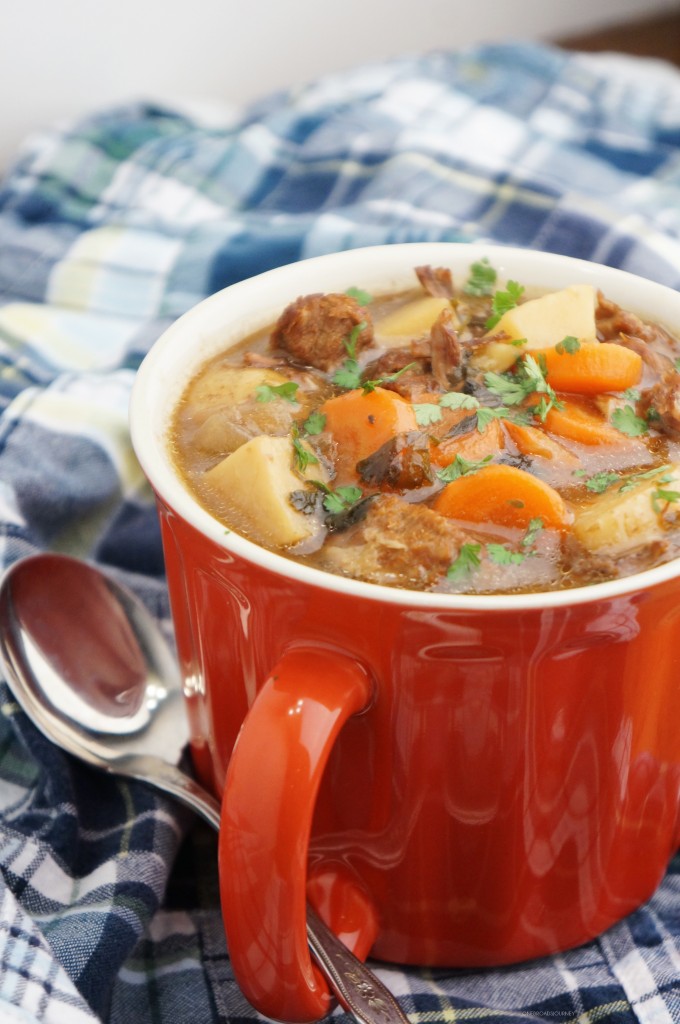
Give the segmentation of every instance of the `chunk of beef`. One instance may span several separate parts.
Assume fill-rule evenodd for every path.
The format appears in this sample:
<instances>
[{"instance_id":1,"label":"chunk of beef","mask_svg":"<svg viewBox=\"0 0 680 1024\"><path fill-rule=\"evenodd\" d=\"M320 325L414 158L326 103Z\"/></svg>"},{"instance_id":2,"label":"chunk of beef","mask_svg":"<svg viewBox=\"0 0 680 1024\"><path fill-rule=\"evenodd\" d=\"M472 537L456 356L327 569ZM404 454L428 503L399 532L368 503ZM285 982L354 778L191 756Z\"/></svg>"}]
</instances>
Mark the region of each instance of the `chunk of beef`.
<instances>
[{"instance_id":1,"label":"chunk of beef","mask_svg":"<svg viewBox=\"0 0 680 1024\"><path fill-rule=\"evenodd\" d=\"M448 520L424 505L408 503L394 495L381 495L371 505L351 544L327 542L326 552L334 571L370 582L386 585L427 589L437 584L455 559L465 539L460 530Z\"/></svg>"},{"instance_id":2,"label":"chunk of beef","mask_svg":"<svg viewBox=\"0 0 680 1024\"><path fill-rule=\"evenodd\" d=\"M445 391L463 380L463 350L455 324L453 313L449 310L443 310L433 325L430 332L431 348L431 364L432 372L437 381Z\"/></svg>"},{"instance_id":3,"label":"chunk of beef","mask_svg":"<svg viewBox=\"0 0 680 1024\"><path fill-rule=\"evenodd\" d=\"M680 373L673 368L666 371L658 383L643 393L639 406L639 411L642 415L646 415L651 411L655 413L654 425L671 437L676 438L680 437Z\"/></svg>"},{"instance_id":4,"label":"chunk of beef","mask_svg":"<svg viewBox=\"0 0 680 1024\"><path fill-rule=\"evenodd\" d=\"M428 436L419 430L395 435L375 452L357 464L357 473L366 484L401 491L428 486L433 480L430 462L430 444Z\"/></svg>"},{"instance_id":5,"label":"chunk of beef","mask_svg":"<svg viewBox=\"0 0 680 1024\"><path fill-rule=\"evenodd\" d=\"M420 283L424 289L430 296L450 298L454 297L454 288L452 276L450 269L446 268L434 268L428 265L415 267L416 274Z\"/></svg>"},{"instance_id":6,"label":"chunk of beef","mask_svg":"<svg viewBox=\"0 0 680 1024\"><path fill-rule=\"evenodd\" d=\"M596 324L599 340L604 341L621 342L621 335L625 335L629 338L636 338L649 345L654 345L658 348L671 351L676 347L673 337L666 329L659 324L645 322L632 312L623 309L611 300L598 293L598 303L596 309Z\"/></svg>"},{"instance_id":7,"label":"chunk of beef","mask_svg":"<svg viewBox=\"0 0 680 1024\"><path fill-rule=\"evenodd\" d=\"M327 372L340 365L348 355L346 346L355 328L364 325L356 334L356 353L369 346L373 339L373 328L369 312L360 306L354 298L340 293L318 294L300 297L286 307L273 329L270 340L271 349L282 349L298 362Z\"/></svg>"},{"instance_id":8,"label":"chunk of beef","mask_svg":"<svg viewBox=\"0 0 680 1024\"><path fill-rule=\"evenodd\" d=\"M673 362L671 358L659 352L639 337L631 336L621 332L617 340L618 344L635 352L640 356L645 364L654 372L660 374L664 373L668 370L673 368Z\"/></svg>"}]
</instances>

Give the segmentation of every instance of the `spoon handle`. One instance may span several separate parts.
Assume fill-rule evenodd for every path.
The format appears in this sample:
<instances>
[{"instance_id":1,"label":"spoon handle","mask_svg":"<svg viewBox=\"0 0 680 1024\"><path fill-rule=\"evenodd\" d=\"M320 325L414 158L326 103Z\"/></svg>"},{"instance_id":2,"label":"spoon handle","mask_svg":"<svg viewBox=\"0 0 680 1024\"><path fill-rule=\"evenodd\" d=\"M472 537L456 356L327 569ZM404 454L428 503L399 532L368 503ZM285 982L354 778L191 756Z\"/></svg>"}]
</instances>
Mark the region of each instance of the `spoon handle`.
<instances>
[{"instance_id":1,"label":"spoon handle","mask_svg":"<svg viewBox=\"0 0 680 1024\"><path fill-rule=\"evenodd\" d=\"M373 972L346 947L307 903L307 936L310 949L319 968L337 999L359 1024L408 1024L408 1020L394 997ZM175 797L198 813L214 830L219 831L221 811L219 802L187 773L159 759L144 757L135 759L135 776L143 781L153 778L154 786Z\"/></svg>"},{"instance_id":2,"label":"spoon handle","mask_svg":"<svg viewBox=\"0 0 680 1024\"><path fill-rule=\"evenodd\" d=\"M308 902L307 907L307 935L310 948L319 967L340 1003L359 1024L375 1024L378 1020L385 1024L408 1024L408 1019L399 1006L395 998L375 974L366 968L335 935L318 916Z\"/></svg>"}]
</instances>

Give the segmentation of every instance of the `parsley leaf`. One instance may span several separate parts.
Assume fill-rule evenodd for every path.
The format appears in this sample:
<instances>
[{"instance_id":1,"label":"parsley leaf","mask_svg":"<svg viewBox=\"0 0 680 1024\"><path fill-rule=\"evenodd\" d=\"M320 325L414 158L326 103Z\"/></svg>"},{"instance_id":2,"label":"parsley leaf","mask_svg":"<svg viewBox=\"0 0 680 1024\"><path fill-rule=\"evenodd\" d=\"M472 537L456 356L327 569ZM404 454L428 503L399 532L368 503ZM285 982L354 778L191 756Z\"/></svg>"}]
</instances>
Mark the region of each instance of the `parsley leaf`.
<instances>
[{"instance_id":1,"label":"parsley leaf","mask_svg":"<svg viewBox=\"0 0 680 1024\"><path fill-rule=\"evenodd\" d=\"M264 403L268 403L278 398L280 398L293 404L297 404L297 400L296 395L299 385L293 381L289 381L279 385L271 385L263 384L258 386L255 390L256 401Z\"/></svg>"},{"instance_id":2,"label":"parsley leaf","mask_svg":"<svg viewBox=\"0 0 680 1024\"><path fill-rule=\"evenodd\" d=\"M360 288L352 286L346 290L345 294L349 297L354 299L361 306L365 306L373 301L372 295L366 291Z\"/></svg>"},{"instance_id":3,"label":"parsley leaf","mask_svg":"<svg viewBox=\"0 0 680 1024\"><path fill-rule=\"evenodd\" d=\"M517 306L519 300L525 289L521 285L514 281L508 281L506 290L502 291L496 291L493 296L492 303L492 315L487 321L485 325L487 330L491 330L499 321L504 314Z\"/></svg>"},{"instance_id":4,"label":"parsley leaf","mask_svg":"<svg viewBox=\"0 0 680 1024\"><path fill-rule=\"evenodd\" d=\"M448 392L441 396L439 404L445 408L456 409L475 409L479 408L479 401L474 396L466 394L462 392Z\"/></svg>"},{"instance_id":5,"label":"parsley leaf","mask_svg":"<svg viewBox=\"0 0 680 1024\"><path fill-rule=\"evenodd\" d=\"M521 403L527 396L528 392L526 382L518 375L507 375L492 371L485 373L484 382L488 390L501 398L506 405L515 405Z\"/></svg>"},{"instance_id":6,"label":"parsley leaf","mask_svg":"<svg viewBox=\"0 0 680 1024\"><path fill-rule=\"evenodd\" d=\"M363 389L364 393L367 394L373 391L378 387L397 380L401 375L405 373L415 365L413 362L408 364L392 374L376 379L363 381L360 385Z\"/></svg>"},{"instance_id":7,"label":"parsley leaf","mask_svg":"<svg viewBox=\"0 0 680 1024\"><path fill-rule=\"evenodd\" d=\"M477 418L477 429L479 433L483 433L487 426L492 420L502 418L508 415L510 411L506 406L499 406L497 407L483 407L478 409L476 414Z\"/></svg>"},{"instance_id":8,"label":"parsley leaf","mask_svg":"<svg viewBox=\"0 0 680 1024\"><path fill-rule=\"evenodd\" d=\"M362 491L359 487L353 486L342 486L334 490L320 480L313 480L312 483L322 491L324 495L322 503L324 508L330 513L339 513L355 505L362 498Z\"/></svg>"},{"instance_id":9,"label":"parsley leaf","mask_svg":"<svg viewBox=\"0 0 680 1024\"><path fill-rule=\"evenodd\" d=\"M491 454L478 461L470 461L458 454L450 464L444 468L437 471L437 477L445 483L449 483L464 475L467 475L478 471L492 459Z\"/></svg>"},{"instance_id":10,"label":"parsley leaf","mask_svg":"<svg viewBox=\"0 0 680 1024\"><path fill-rule=\"evenodd\" d=\"M672 503L680 499L680 492L659 488L652 493L651 497L652 505L654 512L659 513L663 512L669 503Z\"/></svg>"},{"instance_id":11,"label":"parsley leaf","mask_svg":"<svg viewBox=\"0 0 680 1024\"><path fill-rule=\"evenodd\" d=\"M527 530L521 541L521 545L524 547L529 547L534 544L538 534L544 527L544 523L542 517L534 517L529 522Z\"/></svg>"},{"instance_id":12,"label":"parsley leaf","mask_svg":"<svg viewBox=\"0 0 680 1024\"><path fill-rule=\"evenodd\" d=\"M346 359L341 368L336 371L332 378L332 382L338 386L349 390L356 389L361 385L362 369L357 360L352 358Z\"/></svg>"},{"instance_id":13,"label":"parsley leaf","mask_svg":"<svg viewBox=\"0 0 680 1024\"><path fill-rule=\"evenodd\" d=\"M457 557L447 570L447 578L452 581L456 581L463 578L479 567L481 563L479 555L481 548L480 544L465 543L461 547Z\"/></svg>"},{"instance_id":14,"label":"parsley leaf","mask_svg":"<svg viewBox=\"0 0 680 1024\"><path fill-rule=\"evenodd\" d=\"M585 487L591 492L597 494L603 493L611 486L620 480L619 474L612 471L600 471L584 481Z\"/></svg>"},{"instance_id":15,"label":"parsley leaf","mask_svg":"<svg viewBox=\"0 0 680 1024\"><path fill-rule=\"evenodd\" d=\"M497 273L491 265L486 257L470 265L470 275L463 289L465 293L477 296L491 295L497 278Z\"/></svg>"},{"instance_id":16,"label":"parsley leaf","mask_svg":"<svg viewBox=\"0 0 680 1024\"><path fill-rule=\"evenodd\" d=\"M441 408L456 409L478 409L480 404L476 397L460 392L448 392L441 396L438 403L414 403L414 408L417 424L424 427L442 420Z\"/></svg>"},{"instance_id":17,"label":"parsley leaf","mask_svg":"<svg viewBox=\"0 0 680 1024\"><path fill-rule=\"evenodd\" d=\"M650 470L633 474L629 476L619 488L619 493L625 493L633 488L639 483L654 477L660 474L665 474L659 477L659 483L664 483L669 482L669 477L665 475L672 467L668 464L660 467L656 467Z\"/></svg>"},{"instance_id":18,"label":"parsley leaf","mask_svg":"<svg viewBox=\"0 0 680 1024\"><path fill-rule=\"evenodd\" d=\"M564 336L566 337L555 346L556 351L561 354L573 354L579 350L581 346L579 340L573 336Z\"/></svg>"},{"instance_id":19,"label":"parsley leaf","mask_svg":"<svg viewBox=\"0 0 680 1024\"><path fill-rule=\"evenodd\" d=\"M344 342L344 346L349 356L332 377L332 382L338 386L350 390L359 387L361 383L362 369L356 357L356 351L359 334L366 328L367 323L363 321L353 327L348 338Z\"/></svg>"},{"instance_id":20,"label":"parsley leaf","mask_svg":"<svg viewBox=\"0 0 680 1024\"><path fill-rule=\"evenodd\" d=\"M302 424L302 427L305 432L310 435L316 435L322 432L325 428L326 420L326 416L318 410L312 412Z\"/></svg>"},{"instance_id":21,"label":"parsley leaf","mask_svg":"<svg viewBox=\"0 0 680 1024\"><path fill-rule=\"evenodd\" d=\"M622 408L615 409L612 414L611 421L613 426L622 433L634 438L648 433L648 427L645 420L637 416L633 407L628 404Z\"/></svg>"},{"instance_id":22,"label":"parsley leaf","mask_svg":"<svg viewBox=\"0 0 680 1024\"><path fill-rule=\"evenodd\" d=\"M523 553L519 552L514 552L504 544L498 543L487 543L486 548L487 552L492 561L499 565L521 564L527 556Z\"/></svg>"},{"instance_id":23,"label":"parsley leaf","mask_svg":"<svg viewBox=\"0 0 680 1024\"><path fill-rule=\"evenodd\" d=\"M428 426L441 421L442 417L441 409L439 405L432 403L414 403L413 408L415 413L416 421L419 426Z\"/></svg>"},{"instance_id":24,"label":"parsley leaf","mask_svg":"<svg viewBox=\"0 0 680 1024\"><path fill-rule=\"evenodd\" d=\"M319 460L302 442L298 436L293 436L292 440L294 452L294 461L296 468L303 473L310 464L318 464Z\"/></svg>"}]
</instances>

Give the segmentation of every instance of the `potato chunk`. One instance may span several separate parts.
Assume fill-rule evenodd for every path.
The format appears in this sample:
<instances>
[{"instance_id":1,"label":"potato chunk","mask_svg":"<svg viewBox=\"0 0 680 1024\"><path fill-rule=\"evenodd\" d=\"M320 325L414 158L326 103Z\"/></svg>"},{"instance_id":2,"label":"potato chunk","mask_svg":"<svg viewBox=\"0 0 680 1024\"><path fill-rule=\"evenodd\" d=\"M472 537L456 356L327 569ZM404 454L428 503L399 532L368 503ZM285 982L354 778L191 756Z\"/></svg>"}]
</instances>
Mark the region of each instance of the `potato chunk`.
<instances>
[{"instance_id":1,"label":"potato chunk","mask_svg":"<svg viewBox=\"0 0 680 1024\"><path fill-rule=\"evenodd\" d=\"M289 437L258 436L249 440L207 472L205 478L210 487L221 493L226 505L240 512L255 539L274 546L288 547L308 538L318 528L314 517L295 510L289 499L291 492L306 489L313 490L313 486L300 479L292 470L293 450Z\"/></svg>"},{"instance_id":2,"label":"potato chunk","mask_svg":"<svg viewBox=\"0 0 680 1024\"><path fill-rule=\"evenodd\" d=\"M502 372L510 367L522 353L529 350L550 348L569 336L577 338L581 342L593 342L597 340L595 319L596 293L592 285L576 285L529 300L506 312L489 334L495 336L502 333L508 340L492 340L479 348L472 360L474 366L484 371ZM520 346L512 342L525 342Z\"/></svg>"},{"instance_id":3,"label":"potato chunk","mask_svg":"<svg viewBox=\"0 0 680 1024\"><path fill-rule=\"evenodd\" d=\"M217 409L229 408L255 398L257 388L262 385L278 386L285 383L288 378L269 368L240 367L224 364L215 367L199 376L190 387L187 397L187 402L196 416L204 419Z\"/></svg>"},{"instance_id":4,"label":"potato chunk","mask_svg":"<svg viewBox=\"0 0 680 1024\"><path fill-rule=\"evenodd\" d=\"M380 320L374 323L374 333L377 343L388 348L400 347L409 341L428 334L432 326L444 309L452 309L450 299L440 296L426 296L411 301L387 314Z\"/></svg>"},{"instance_id":5,"label":"potato chunk","mask_svg":"<svg viewBox=\"0 0 680 1024\"><path fill-rule=\"evenodd\" d=\"M641 479L622 494L619 490L609 491L596 499L585 509L576 513L573 529L573 533L582 545L589 550L620 554L662 539L669 527L668 516L674 518L680 510L680 503L666 500L664 493L677 493L680 489L680 466L676 465L669 468L660 468L657 474L648 479Z\"/></svg>"}]
</instances>

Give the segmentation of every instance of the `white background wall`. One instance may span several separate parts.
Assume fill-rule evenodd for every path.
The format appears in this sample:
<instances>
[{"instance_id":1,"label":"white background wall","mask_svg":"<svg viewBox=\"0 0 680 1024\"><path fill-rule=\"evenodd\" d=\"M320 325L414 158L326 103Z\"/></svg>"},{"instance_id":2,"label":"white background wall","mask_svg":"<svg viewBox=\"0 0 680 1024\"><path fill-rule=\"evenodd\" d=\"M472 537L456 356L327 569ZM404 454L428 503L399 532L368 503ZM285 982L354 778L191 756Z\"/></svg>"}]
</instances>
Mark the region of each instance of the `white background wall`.
<instances>
[{"instance_id":1,"label":"white background wall","mask_svg":"<svg viewBox=\"0 0 680 1024\"><path fill-rule=\"evenodd\" d=\"M678 0L410 0L237 0L0 0L0 168L6 164L27 132L66 117L106 105L140 97L198 99L238 104L280 87L298 84L325 72L339 70L368 60L435 49L455 49L477 42L519 38L546 40L678 8Z\"/></svg>"}]
</instances>

